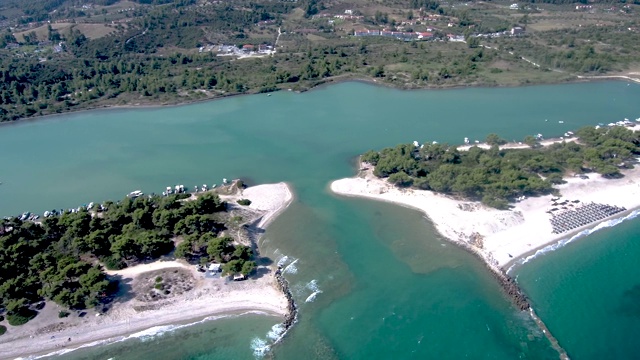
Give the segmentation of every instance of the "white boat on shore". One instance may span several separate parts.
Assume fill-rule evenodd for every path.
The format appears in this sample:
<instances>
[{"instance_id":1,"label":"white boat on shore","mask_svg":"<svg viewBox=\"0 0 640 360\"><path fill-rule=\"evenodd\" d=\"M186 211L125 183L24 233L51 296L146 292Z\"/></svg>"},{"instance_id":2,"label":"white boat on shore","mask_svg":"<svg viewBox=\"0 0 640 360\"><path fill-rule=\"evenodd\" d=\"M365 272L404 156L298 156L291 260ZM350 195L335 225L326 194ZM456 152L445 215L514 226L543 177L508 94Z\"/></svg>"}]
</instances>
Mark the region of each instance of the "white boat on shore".
<instances>
[{"instance_id":1,"label":"white boat on shore","mask_svg":"<svg viewBox=\"0 0 640 360\"><path fill-rule=\"evenodd\" d=\"M143 192L140 190L137 190L133 191L128 194L127 193L127 197L134 199L138 197L143 195Z\"/></svg>"}]
</instances>

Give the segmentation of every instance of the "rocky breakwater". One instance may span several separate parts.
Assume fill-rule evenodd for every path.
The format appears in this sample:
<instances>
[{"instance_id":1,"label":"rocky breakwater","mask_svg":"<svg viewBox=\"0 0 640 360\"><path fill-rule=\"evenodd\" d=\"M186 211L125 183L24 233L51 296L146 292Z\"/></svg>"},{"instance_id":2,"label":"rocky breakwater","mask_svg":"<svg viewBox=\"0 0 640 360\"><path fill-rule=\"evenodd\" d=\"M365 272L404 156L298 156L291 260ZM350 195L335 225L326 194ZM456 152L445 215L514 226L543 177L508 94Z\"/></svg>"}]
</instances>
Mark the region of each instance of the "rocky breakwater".
<instances>
[{"instance_id":1,"label":"rocky breakwater","mask_svg":"<svg viewBox=\"0 0 640 360\"><path fill-rule=\"evenodd\" d=\"M502 288L504 292L513 302L518 309L525 312L531 308L527 297L522 291L516 281L507 274L502 268L497 266L495 261L492 257L481 250L483 246L483 236L477 233L473 233L468 239L467 241L457 241L458 245L467 250L482 261L492 273Z\"/></svg>"},{"instance_id":2,"label":"rocky breakwater","mask_svg":"<svg viewBox=\"0 0 640 360\"><path fill-rule=\"evenodd\" d=\"M282 268L283 267L279 266L275 273L275 277L279 288L285 295L288 304L287 306L288 310L283 323L285 330L283 334L284 335L288 329L294 325L297 319L298 311L297 306L291 293L288 281L284 277L282 272Z\"/></svg>"},{"instance_id":3,"label":"rocky breakwater","mask_svg":"<svg viewBox=\"0 0 640 360\"><path fill-rule=\"evenodd\" d=\"M511 300L518 309L522 311L528 311L531 317L543 333L546 338L550 341L551 345L558 353L561 360L568 360L569 356L556 339L544 323L537 315L531 306L527 297L523 292L515 280L506 273L497 263L490 254L487 254L481 250L483 247L483 240L482 235L475 233L469 237L467 241L457 241L456 243L473 254L486 264L491 273L501 286L504 292Z\"/></svg>"},{"instance_id":4,"label":"rocky breakwater","mask_svg":"<svg viewBox=\"0 0 640 360\"><path fill-rule=\"evenodd\" d=\"M519 286L514 279L509 276L505 271L500 268L494 268L493 266L489 266L492 271L493 276L496 278L506 294L514 303L517 308L522 311L530 310L530 304L527 297L521 290Z\"/></svg>"}]
</instances>

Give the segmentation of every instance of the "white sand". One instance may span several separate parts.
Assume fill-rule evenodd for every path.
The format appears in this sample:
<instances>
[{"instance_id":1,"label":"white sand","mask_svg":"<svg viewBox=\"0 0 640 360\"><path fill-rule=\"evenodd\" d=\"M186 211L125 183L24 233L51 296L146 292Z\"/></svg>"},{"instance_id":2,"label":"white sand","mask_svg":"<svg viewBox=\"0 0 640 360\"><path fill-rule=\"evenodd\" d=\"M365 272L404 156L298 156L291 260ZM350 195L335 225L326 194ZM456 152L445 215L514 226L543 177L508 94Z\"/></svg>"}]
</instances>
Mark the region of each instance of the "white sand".
<instances>
[{"instance_id":1,"label":"white sand","mask_svg":"<svg viewBox=\"0 0 640 360\"><path fill-rule=\"evenodd\" d=\"M212 316L255 311L281 316L286 315L287 303L282 293L273 286L274 280L272 274L266 274L258 279L250 279L243 282L230 282L226 285L224 279L204 279L203 274L194 271L197 280L196 288L178 297L154 304L158 308L138 311L135 307L153 304L133 299L123 303L115 304L113 308L104 315L95 317L95 311L88 311L84 317L80 318L74 313L67 319L54 319L69 326L59 331L43 332L43 324L38 324L38 317L16 331L9 331L1 338L0 358L7 359L34 354L40 354L75 348L82 345L103 341L114 341L122 339L133 333L143 331L157 326L193 322ZM52 303L48 303L48 311L56 314L61 309ZM137 267L133 267L123 274L137 273ZM185 264L180 264L179 268L186 268ZM135 279L134 275L123 279Z\"/></svg>"},{"instance_id":2,"label":"white sand","mask_svg":"<svg viewBox=\"0 0 640 360\"><path fill-rule=\"evenodd\" d=\"M331 183L331 189L334 193L349 196L357 196L386 201L421 210L428 216L442 235L452 241L473 244L470 238L475 233L483 238L483 246L474 246L489 264L504 266L514 259L562 239L569 237L569 233L553 234L549 214L544 212L551 208L551 196L529 198L516 204L512 210L502 211L487 207L477 202L461 201L448 196L428 191L396 188L384 180L373 176L370 167L360 177L337 180ZM630 209L640 208L640 167L626 172L624 178L611 180L592 174L588 180L573 178L568 179L568 183L558 186L564 199L572 200L579 199L584 203L593 202L626 207ZM574 232L582 230L577 228Z\"/></svg>"},{"instance_id":3,"label":"white sand","mask_svg":"<svg viewBox=\"0 0 640 360\"><path fill-rule=\"evenodd\" d=\"M539 141L540 145L544 146L548 146L555 143L566 142L575 142L579 139L576 137L569 137L565 138L550 139ZM505 149L526 149L531 147L526 144L522 143L508 143L498 147L502 150ZM456 150L463 151L467 151L471 148L475 146L484 149L490 149L491 145L484 143L477 144L471 144L458 146Z\"/></svg>"},{"instance_id":4,"label":"white sand","mask_svg":"<svg viewBox=\"0 0 640 360\"><path fill-rule=\"evenodd\" d=\"M579 138L575 136L567 137L553 138L539 141L539 144L543 146L548 146L556 143L567 142L579 142ZM531 147L521 142L511 142L499 146L500 150L509 149L526 149ZM471 143L473 144L462 145L455 148L460 151L467 151L474 146L483 149L490 149L491 145L484 143ZM632 131L640 131L640 124L635 124L632 126L627 126L628 129Z\"/></svg>"},{"instance_id":5,"label":"white sand","mask_svg":"<svg viewBox=\"0 0 640 360\"><path fill-rule=\"evenodd\" d=\"M289 206L293 199L292 193L288 185L283 182L273 184L267 184L252 186L242 190L238 193L230 195L220 195L221 198L233 206L236 206L235 202L240 199L248 199L252 202L247 208L251 210L256 214L262 217L257 225L258 228L264 228L283 211Z\"/></svg>"},{"instance_id":6,"label":"white sand","mask_svg":"<svg viewBox=\"0 0 640 360\"><path fill-rule=\"evenodd\" d=\"M264 228L283 211L290 204L293 199L293 196L287 184L285 183L278 183L276 184L260 185L251 187L244 189L242 195L252 201L248 208L258 211L265 212L257 227Z\"/></svg>"},{"instance_id":7,"label":"white sand","mask_svg":"<svg viewBox=\"0 0 640 360\"><path fill-rule=\"evenodd\" d=\"M173 298L162 300L156 303L144 302L134 298L115 303L105 315L97 316L94 310L87 311L87 315L81 318L74 312L68 318L60 319L56 316L62 308L50 301L35 319L24 325L17 327L8 326L8 331L0 337L0 359L13 359L17 357L54 352L107 341L117 341L137 332L148 330L158 326L195 322L210 317L249 312L259 312L281 317L287 314L287 301L285 295L277 288L272 269L264 267L258 269L259 277L250 277L247 281L235 282L227 282L223 279L204 278L203 273L197 272L194 266L180 261L161 261L135 266L117 271L106 271L111 276L119 275L125 283L134 283L143 273L165 269L187 269L196 280L194 289ZM263 216L258 226L263 228L291 203L293 196L286 183L252 186L244 190L242 196L253 201L249 207Z\"/></svg>"}]
</instances>

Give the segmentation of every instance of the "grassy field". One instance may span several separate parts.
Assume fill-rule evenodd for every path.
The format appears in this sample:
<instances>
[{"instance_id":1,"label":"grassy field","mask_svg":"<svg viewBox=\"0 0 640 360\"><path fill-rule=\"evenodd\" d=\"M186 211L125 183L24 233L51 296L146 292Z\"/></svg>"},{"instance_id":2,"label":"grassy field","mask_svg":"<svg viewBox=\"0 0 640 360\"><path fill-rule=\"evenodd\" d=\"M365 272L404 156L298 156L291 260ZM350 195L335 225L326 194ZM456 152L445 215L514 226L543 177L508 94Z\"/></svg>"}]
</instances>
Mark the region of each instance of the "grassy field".
<instances>
[{"instance_id":1,"label":"grassy field","mask_svg":"<svg viewBox=\"0 0 640 360\"><path fill-rule=\"evenodd\" d=\"M78 30L82 33L87 37L91 39L95 39L103 37L117 30L112 27L110 27L104 24L77 24L74 28Z\"/></svg>"},{"instance_id":2,"label":"grassy field","mask_svg":"<svg viewBox=\"0 0 640 360\"><path fill-rule=\"evenodd\" d=\"M105 24L90 24L84 23L80 24L62 23L51 24L52 29L57 30L62 35L67 35L70 31L73 28L77 29L87 37L91 39L95 39L103 37L117 30L112 27L110 27ZM44 25L37 28L32 29L20 32L14 33L15 38L20 42L24 41L24 36L32 32L36 33L38 40L43 41L48 39L48 25Z\"/></svg>"}]
</instances>

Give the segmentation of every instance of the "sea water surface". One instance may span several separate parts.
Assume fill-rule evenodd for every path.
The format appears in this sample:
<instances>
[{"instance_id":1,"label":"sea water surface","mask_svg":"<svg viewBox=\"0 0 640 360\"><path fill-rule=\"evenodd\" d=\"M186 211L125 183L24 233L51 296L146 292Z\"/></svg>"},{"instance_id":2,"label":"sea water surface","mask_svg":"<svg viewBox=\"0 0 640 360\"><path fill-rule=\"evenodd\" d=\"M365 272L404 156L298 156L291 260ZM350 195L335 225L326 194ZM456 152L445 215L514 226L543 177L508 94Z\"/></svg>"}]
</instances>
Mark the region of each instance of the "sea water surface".
<instances>
[{"instance_id":1,"label":"sea water surface","mask_svg":"<svg viewBox=\"0 0 640 360\"><path fill-rule=\"evenodd\" d=\"M334 196L327 190L330 180L354 175L354 157L364 151L414 141L460 143L464 137L481 140L491 132L511 140L538 133L551 137L582 126L640 117L640 86L617 82L592 83L501 89L465 89L441 91L401 91L358 83L343 83L300 94L288 92L241 97L185 106L150 109L103 110L58 116L0 128L0 216L30 211L36 212L119 198L130 191L159 192L167 186L221 183L221 178L245 178L251 184L288 181L297 195L293 205L271 224L261 241L262 255L283 265L301 311L299 322L280 344L271 346L278 333L277 320L270 316L244 315L176 329L155 337L136 338L106 346L84 349L63 356L67 358L251 359L256 357L332 359L411 358L557 359L557 354L527 316L515 309L478 259L438 237L431 223L418 212L383 203ZM634 343L640 323L637 307L637 270L639 222L632 219L516 268L514 272L539 314L569 353L577 358L601 358L612 352L619 358L632 358L637 352Z\"/></svg>"}]
</instances>

